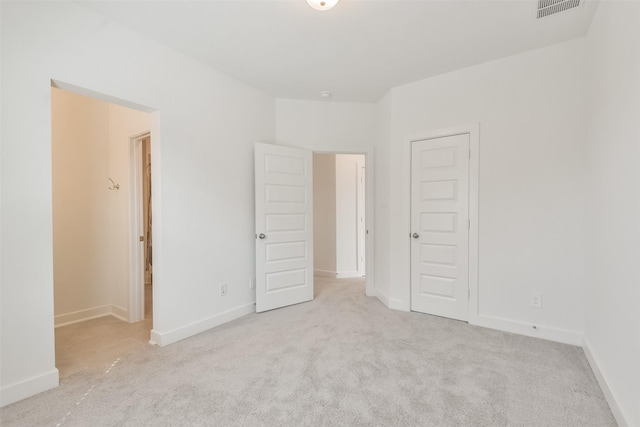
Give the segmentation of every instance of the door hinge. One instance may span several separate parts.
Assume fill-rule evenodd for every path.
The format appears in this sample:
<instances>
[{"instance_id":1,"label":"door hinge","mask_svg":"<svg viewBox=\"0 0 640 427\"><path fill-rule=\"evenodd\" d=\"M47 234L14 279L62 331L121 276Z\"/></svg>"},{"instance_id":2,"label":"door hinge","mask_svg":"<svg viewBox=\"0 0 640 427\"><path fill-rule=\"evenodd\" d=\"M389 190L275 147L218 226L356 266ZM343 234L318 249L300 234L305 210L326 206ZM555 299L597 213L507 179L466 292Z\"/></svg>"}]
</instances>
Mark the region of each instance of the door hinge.
<instances>
[{"instance_id":1,"label":"door hinge","mask_svg":"<svg viewBox=\"0 0 640 427\"><path fill-rule=\"evenodd\" d=\"M470 231L470 219L468 219L468 228Z\"/></svg>"},{"instance_id":2,"label":"door hinge","mask_svg":"<svg viewBox=\"0 0 640 427\"><path fill-rule=\"evenodd\" d=\"M468 288L468 298L470 298L470 288Z\"/></svg>"},{"instance_id":3,"label":"door hinge","mask_svg":"<svg viewBox=\"0 0 640 427\"><path fill-rule=\"evenodd\" d=\"M469 150L469 159L471 159L471 150Z\"/></svg>"}]
</instances>

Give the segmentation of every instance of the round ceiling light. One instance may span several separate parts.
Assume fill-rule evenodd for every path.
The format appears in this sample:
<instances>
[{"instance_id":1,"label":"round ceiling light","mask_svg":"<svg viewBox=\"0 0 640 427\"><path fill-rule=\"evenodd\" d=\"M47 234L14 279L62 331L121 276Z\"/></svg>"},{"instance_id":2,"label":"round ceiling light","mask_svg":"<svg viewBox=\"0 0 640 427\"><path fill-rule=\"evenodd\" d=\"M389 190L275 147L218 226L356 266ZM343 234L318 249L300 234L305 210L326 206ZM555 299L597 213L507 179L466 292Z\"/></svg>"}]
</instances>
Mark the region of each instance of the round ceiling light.
<instances>
[{"instance_id":1,"label":"round ceiling light","mask_svg":"<svg viewBox=\"0 0 640 427\"><path fill-rule=\"evenodd\" d=\"M326 91L320 91L320 96L323 100L327 100L331 99L332 95L333 94L329 91L324 90Z\"/></svg>"},{"instance_id":2,"label":"round ceiling light","mask_svg":"<svg viewBox=\"0 0 640 427\"><path fill-rule=\"evenodd\" d=\"M338 2L340 0L307 0L307 2L313 9L321 11L325 11L330 9L334 7Z\"/></svg>"}]
</instances>

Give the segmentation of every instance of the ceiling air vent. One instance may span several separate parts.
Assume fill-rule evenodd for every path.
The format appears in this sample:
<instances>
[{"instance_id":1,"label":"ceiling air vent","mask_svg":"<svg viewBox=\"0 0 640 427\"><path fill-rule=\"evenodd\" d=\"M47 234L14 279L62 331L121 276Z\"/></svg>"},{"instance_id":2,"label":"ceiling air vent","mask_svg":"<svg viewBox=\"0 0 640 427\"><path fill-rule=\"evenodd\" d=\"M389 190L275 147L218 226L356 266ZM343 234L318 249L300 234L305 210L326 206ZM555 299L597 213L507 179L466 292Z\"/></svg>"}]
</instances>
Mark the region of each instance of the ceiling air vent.
<instances>
[{"instance_id":1,"label":"ceiling air vent","mask_svg":"<svg viewBox=\"0 0 640 427\"><path fill-rule=\"evenodd\" d=\"M568 10L580 6L585 0L538 0L537 15L537 19L543 18L548 16Z\"/></svg>"}]
</instances>

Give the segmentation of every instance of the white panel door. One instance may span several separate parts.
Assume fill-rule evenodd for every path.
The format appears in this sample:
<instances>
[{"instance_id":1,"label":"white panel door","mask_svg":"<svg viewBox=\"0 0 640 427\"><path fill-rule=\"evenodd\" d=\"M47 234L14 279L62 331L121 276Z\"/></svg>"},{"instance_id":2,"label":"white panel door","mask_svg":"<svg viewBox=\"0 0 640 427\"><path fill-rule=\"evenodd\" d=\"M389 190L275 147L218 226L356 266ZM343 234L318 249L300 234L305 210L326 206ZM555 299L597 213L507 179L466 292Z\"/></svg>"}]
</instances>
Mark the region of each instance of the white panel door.
<instances>
[{"instance_id":1,"label":"white panel door","mask_svg":"<svg viewBox=\"0 0 640 427\"><path fill-rule=\"evenodd\" d=\"M461 320L468 320L469 284L468 276L469 266L469 134L463 134L412 142L411 221L411 310Z\"/></svg>"},{"instance_id":2,"label":"white panel door","mask_svg":"<svg viewBox=\"0 0 640 427\"><path fill-rule=\"evenodd\" d=\"M259 143L255 147L256 272L256 311L260 312L312 300L313 296L313 259L312 152L307 150Z\"/></svg>"}]
</instances>

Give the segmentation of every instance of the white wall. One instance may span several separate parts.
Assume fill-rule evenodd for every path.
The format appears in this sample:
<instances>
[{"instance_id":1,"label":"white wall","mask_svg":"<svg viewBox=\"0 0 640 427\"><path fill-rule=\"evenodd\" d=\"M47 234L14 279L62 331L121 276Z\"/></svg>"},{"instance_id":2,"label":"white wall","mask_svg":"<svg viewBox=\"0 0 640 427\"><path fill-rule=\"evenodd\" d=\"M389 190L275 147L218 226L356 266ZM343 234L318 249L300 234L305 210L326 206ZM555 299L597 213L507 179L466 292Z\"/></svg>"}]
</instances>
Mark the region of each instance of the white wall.
<instances>
[{"instance_id":1,"label":"white wall","mask_svg":"<svg viewBox=\"0 0 640 427\"><path fill-rule=\"evenodd\" d=\"M375 119L376 138L375 179L375 195L376 199L375 210L375 230L376 234L375 245L376 254L374 268L376 278L375 293L380 300L388 306L390 305L390 254L389 250L391 242L390 237L391 220L390 215L390 150L392 118L392 91L390 91L376 104Z\"/></svg>"},{"instance_id":2,"label":"white wall","mask_svg":"<svg viewBox=\"0 0 640 427\"><path fill-rule=\"evenodd\" d=\"M287 99L276 99L276 138L279 144L313 149L318 148L345 148L352 149L357 152L363 149L375 146L375 104L365 103L350 103L326 101L311 101Z\"/></svg>"},{"instance_id":3,"label":"white wall","mask_svg":"<svg viewBox=\"0 0 640 427\"><path fill-rule=\"evenodd\" d=\"M525 53L395 88L391 94L390 187L390 243L387 254L390 259L390 304L397 308L408 310L410 306L409 254L410 208L410 138L421 132L480 122L479 199L479 315L483 325L575 343L580 343L583 321L584 247L587 240L584 235L584 198L585 126L584 67L585 41L581 39ZM530 293L535 291L543 294L543 309L530 308Z\"/></svg>"},{"instance_id":4,"label":"white wall","mask_svg":"<svg viewBox=\"0 0 640 427\"><path fill-rule=\"evenodd\" d=\"M249 278L254 275L253 142L275 140L274 99L137 34L116 25L73 2L2 2L2 153L2 246L1 329L2 357L0 369L1 401L5 404L57 385L58 376L54 364L53 311L51 138L50 79L70 84L153 110L151 121L154 186L154 340L166 344L254 310L255 293L249 287ZM228 282L228 295L220 298L217 284Z\"/></svg>"},{"instance_id":5,"label":"white wall","mask_svg":"<svg viewBox=\"0 0 640 427\"><path fill-rule=\"evenodd\" d=\"M313 190L314 222L314 269L317 274L335 277L336 271L336 159L334 154L314 153L313 158Z\"/></svg>"},{"instance_id":6,"label":"white wall","mask_svg":"<svg viewBox=\"0 0 640 427\"><path fill-rule=\"evenodd\" d=\"M364 165L364 155L350 155L342 154L335 157L336 164L335 168L336 176L336 269L338 277L358 277L358 247L357 188L358 168Z\"/></svg>"},{"instance_id":7,"label":"white wall","mask_svg":"<svg viewBox=\"0 0 640 427\"><path fill-rule=\"evenodd\" d=\"M108 103L70 92L52 88L52 148L54 311L56 325L111 313L128 320L129 308L129 279L130 187L129 183L130 149L130 136L149 130L149 118L147 113ZM116 191L109 190L109 178L113 178L121 187Z\"/></svg>"},{"instance_id":8,"label":"white wall","mask_svg":"<svg viewBox=\"0 0 640 427\"><path fill-rule=\"evenodd\" d=\"M610 405L620 425L639 426L640 422L640 311L640 270L638 266L640 253L640 3L602 1L588 34L588 156L588 222L585 230L588 240L585 310L585 346L609 400Z\"/></svg>"}]
</instances>

